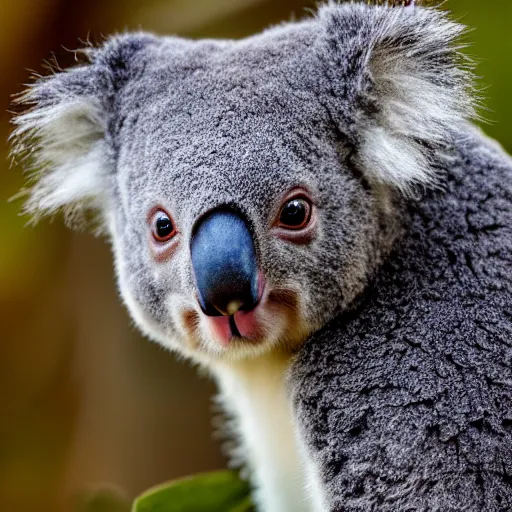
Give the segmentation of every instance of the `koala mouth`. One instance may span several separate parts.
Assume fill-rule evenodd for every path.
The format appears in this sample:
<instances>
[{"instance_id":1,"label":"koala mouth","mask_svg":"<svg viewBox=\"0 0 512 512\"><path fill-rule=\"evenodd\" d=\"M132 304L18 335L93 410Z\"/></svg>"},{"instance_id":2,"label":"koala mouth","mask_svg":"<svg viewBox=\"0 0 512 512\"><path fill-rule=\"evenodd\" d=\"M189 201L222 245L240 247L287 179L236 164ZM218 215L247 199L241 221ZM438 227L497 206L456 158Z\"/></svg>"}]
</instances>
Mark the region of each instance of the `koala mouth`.
<instances>
[{"instance_id":1,"label":"koala mouth","mask_svg":"<svg viewBox=\"0 0 512 512\"><path fill-rule=\"evenodd\" d=\"M242 336L240 332L237 327L234 314L229 317L229 325L231 329L233 337L241 338Z\"/></svg>"},{"instance_id":2,"label":"koala mouth","mask_svg":"<svg viewBox=\"0 0 512 512\"><path fill-rule=\"evenodd\" d=\"M206 318L214 338L218 342L224 347L228 347L232 341L241 340L252 342L262 338L263 334L261 318L263 314L263 305L264 301L263 296L258 305L250 311L240 310L229 316L210 316Z\"/></svg>"},{"instance_id":3,"label":"koala mouth","mask_svg":"<svg viewBox=\"0 0 512 512\"><path fill-rule=\"evenodd\" d=\"M209 353L211 348L211 342L222 349L222 352L243 356L258 354L262 351L278 347L294 352L311 332L312 327L301 314L300 291L286 288L272 288L267 282L261 293L257 306L250 311L240 310L231 315L217 316L208 316L198 309L189 309L183 312L182 319L187 342L192 350ZM214 349L212 353L218 356L218 352Z\"/></svg>"}]
</instances>

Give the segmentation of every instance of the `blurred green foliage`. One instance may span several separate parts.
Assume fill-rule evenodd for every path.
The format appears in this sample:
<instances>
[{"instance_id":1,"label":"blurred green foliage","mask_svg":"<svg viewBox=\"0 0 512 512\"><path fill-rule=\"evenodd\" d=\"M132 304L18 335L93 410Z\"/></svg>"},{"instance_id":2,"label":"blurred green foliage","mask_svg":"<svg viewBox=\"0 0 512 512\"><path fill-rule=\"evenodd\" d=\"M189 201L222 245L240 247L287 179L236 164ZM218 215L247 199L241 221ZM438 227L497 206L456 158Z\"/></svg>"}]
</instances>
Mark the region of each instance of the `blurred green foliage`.
<instances>
[{"instance_id":1,"label":"blurred green foliage","mask_svg":"<svg viewBox=\"0 0 512 512\"><path fill-rule=\"evenodd\" d=\"M131 512L131 507L127 499L124 497L116 490L103 489L103 490L90 491L81 493L77 498L77 504L73 512Z\"/></svg>"},{"instance_id":2,"label":"blurred green foliage","mask_svg":"<svg viewBox=\"0 0 512 512\"><path fill-rule=\"evenodd\" d=\"M469 46L465 51L476 63L476 73L479 78L478 83L484 108L481 113L485 120L482 124L485 131L504 145L508 151L512 151L512 102L510 98L510 92L512 88L512 70L510 64L512 53L512 2L503 1L493 2L484 2L477 0L450 0L444 4L444 8L449 9L453 14L454 18L468 26L469 30L465 38Z\"/></svg>"}]
</instances>

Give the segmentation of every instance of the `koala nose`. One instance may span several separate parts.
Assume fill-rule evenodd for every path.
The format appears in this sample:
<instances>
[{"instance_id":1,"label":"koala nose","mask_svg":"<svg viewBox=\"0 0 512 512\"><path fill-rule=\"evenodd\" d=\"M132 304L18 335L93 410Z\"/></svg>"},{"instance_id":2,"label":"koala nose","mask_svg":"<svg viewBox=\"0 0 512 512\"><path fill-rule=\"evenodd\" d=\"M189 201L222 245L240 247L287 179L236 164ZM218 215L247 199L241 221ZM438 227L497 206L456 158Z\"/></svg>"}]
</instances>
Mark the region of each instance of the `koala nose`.
<instances>
[{"instance_id":1,"label":"koala nose","mask_svg":"<svg viewBox=\"0 0 512 512\"><path fill-rule=\"evenodd\" d=\"M235 212L222 210L214 212L203 218L193 232L191 243L191 252L192 264L196 280L199 303L204 313L210 316L232 315L239 310L252 310L258 304L258 269L253 239L244 219Z\"/></svg>"}]
</instances>

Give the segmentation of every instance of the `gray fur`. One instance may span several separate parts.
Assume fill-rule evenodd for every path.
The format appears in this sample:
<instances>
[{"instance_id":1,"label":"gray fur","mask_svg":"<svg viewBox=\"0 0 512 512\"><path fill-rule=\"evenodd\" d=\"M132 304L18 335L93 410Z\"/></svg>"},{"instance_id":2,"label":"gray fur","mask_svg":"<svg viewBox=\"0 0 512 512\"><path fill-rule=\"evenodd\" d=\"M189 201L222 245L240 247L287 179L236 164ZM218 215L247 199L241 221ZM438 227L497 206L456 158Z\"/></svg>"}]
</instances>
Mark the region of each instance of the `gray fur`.
<instances>
[{"instance_id":1,"label":"gray fur","mask_svg":"<svg viewBox=\"0 0 512 512\"><path fill-rule=\"evenodd\" d=\"M430 192L419 201L410 201L402 210L406 233L355 311L336 320L304 344L290 380L297 418L312 456L320 468L330 510L348 512L362 511L495 512L512 510L512 160L479 133L466 132L459 135L456 155L442 163L444 191Z\"/></svg>"},{"instance_id":2,"label":"gray fur","mask_svg":"<svg viewBox=\"0 0 512 512\"><path fill-rule=\"evenodd\" d=\"M474 169L493 168L494 152L470 151L467 120L474 115L470 73L463 67L456 42L463 29L441 12L433 9L377 7L355 4L323 6L316 18L285 24L242 41L195 41L140 33L111 38L101 48L87 50L89 63L38 81L23 98L33 109L16 119L17 153L33 155L36 169L26 208L36 216L64 209L72 221L91 208L112 240L121 295L137 324L149 337L200 363L247 358L282 347L293 352L310 335L353 306L376 273L410 216L400 194L451 176L450 157L456 174L464 157ZM201 332L192 341L183 328L183 310L198 310L188 248L194 223L207 212L227 203L247 216L255 242L260 269L274 290L294 291L300 298L293 306L294 324L288 330L270 329L263 342L223 351ZM343 319L308 342L291 383L296 407L303 418L302 430L314 457L320 464L333 509L348 510L351 493L358 491L347 466L335 464L346 434L321 423L344 413L338 407L344 400L353 417L360 403L334 391L338 382L352 367L343 347L360 339L345 339L345 324ZM297 185L309 190L318 211L317 235L307 244L294 244L275 237L270 227L285 193ZM148 213L159 204L171 212L179 230L175 253L163 262L154 260L149 245ZM373 507L379 495L390 497L396 488L385 479L364 488L361 504ZM389 321L386 301L379 301L365 328L368 332ZM409 323L422 331L424 311L407 288L412 306L407 308ZM377 366L389 356L376 350L401 343L390 338L379 343L371 361ZM440 274L424 274L425 290L451 282ZM398 276L423 255L419 254L408 263L395 255ZM394 312L403 299L394 295L388 309ZM491 309L496 322L505 322L501 310ZM388 399L400 403L403 394L391 392ZM403 495L420 496L416 488L406 488ZM502 228L489 229L485 236L496 237ZM406 235L406 243L420 246L420 241ZM403 416L417 409L404 407ZM497 275L492 278L496 287L501 286ZM510 203L503 199L506 216ZM501 332L492 342L499 346ZM375 441L375 429L367 437ZM439 250L431 255L435 264Z\"/></svg>"}]
</instances>

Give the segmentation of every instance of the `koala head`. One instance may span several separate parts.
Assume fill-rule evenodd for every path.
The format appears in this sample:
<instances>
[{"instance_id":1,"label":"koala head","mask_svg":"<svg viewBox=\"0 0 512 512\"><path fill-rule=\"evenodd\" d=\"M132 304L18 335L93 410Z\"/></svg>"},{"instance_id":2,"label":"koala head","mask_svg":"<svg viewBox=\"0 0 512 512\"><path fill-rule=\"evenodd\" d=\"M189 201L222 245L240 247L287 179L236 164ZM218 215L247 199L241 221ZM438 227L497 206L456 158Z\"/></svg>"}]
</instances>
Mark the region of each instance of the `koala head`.
<instances>
[{"instance_id":1,"label":"koala head","mask_svg":"<svg viewBox=\"0 0 512 512\"><path fill-rule=\"evenodd\" d=\"M398 230L394 197L433 180L436 152L449 148L452 131L472 114L468 73L461 68L455 42L462 29L439 11L429 9L380 7L352 3L322 7L314 18L279 26L244 40L191 40L134 33L112 38L98 48L84 50L88 63L37 81L21 100L32 108L17 118L16 151L33 157L34 172L26 206L35 217L63 210L73 223L92 210L98 224L111 239L121 295L135 321L150 338L199 360L251 357L279 347L294 351L307 336L351 305L390 248Z\"/></svg>"}]
</instances>

